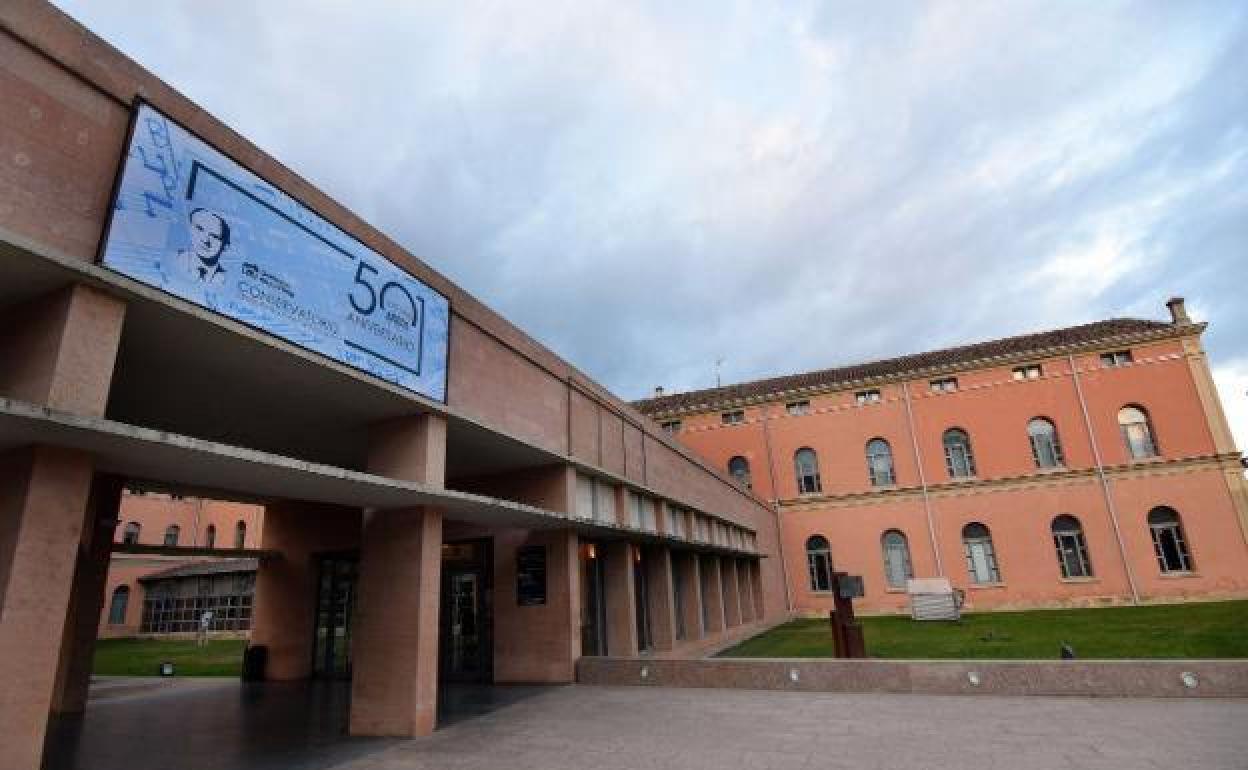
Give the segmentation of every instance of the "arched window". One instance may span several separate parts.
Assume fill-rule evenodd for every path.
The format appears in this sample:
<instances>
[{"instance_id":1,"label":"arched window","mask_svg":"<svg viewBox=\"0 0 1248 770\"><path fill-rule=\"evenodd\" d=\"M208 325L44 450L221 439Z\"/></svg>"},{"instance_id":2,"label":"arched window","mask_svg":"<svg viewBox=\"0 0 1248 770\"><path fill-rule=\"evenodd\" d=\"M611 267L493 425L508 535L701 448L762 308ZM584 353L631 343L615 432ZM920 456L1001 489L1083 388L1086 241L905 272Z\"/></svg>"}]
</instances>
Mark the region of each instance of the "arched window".
<instances>
[{"instance_id":1,"label":"arched window","mask_svg":"<svg viewBox=\"0 0 1248 770\"><path fill-rule=\"evenodd\" d=\"M214 548L216 539L216 526L211 524L206 528L204 540L204 547L209 548Z\"/></svg>"},{"instance_id":2,"label":"arched window","mask_svg":"<svg viewBox=\"0 0 1248 770\"><path fill-rule=\"evenodd\" d=\"M829 543L823 536L815 535L809 538L806 543L806 549L808 560L810 587L811 591L822 592L831 591L833 582L832 577L832 563Z\"/></svg>"},{"instance_id":3,"label":"arched window","mask_svg":"<svg viewBox=\"0 0 1248 770\"><path fill-rule=\"evenodd\" d=\"M165 531L163 544L166 546L177 546L180 534L180 527L175 524L167 527Z\"/></svg>"},{"instance_id":4,"label":"arched window","mask_svg":"<svg viewBox=\"0 0 1248 770\"><path fill-rule=\"evenodd\" d=\"M140 529L140 524L132 521L126 524L123 533L122 543L127 544L137 544L139 539Z\"/></svg>"},{"instance_id":5,"label":"arched window","mask_svg":"<svg viewBox=\"0 0 1248 770\"><path fill-rule=\"evenodd\" d=\"M1059 515L1051 522L1051 529L1062 578L1076 578L1089 577L1093 575L1083 530L1078 519L1069 515Z\"/></svg>"},{"instance_id":6,"label":"arched window","mask_svg":"<svg viewBox=\"0 0 1248 770\"><path fill-rule=\"evenodd\" d=\"M951 478L963 478L974 477L976 471L969 437L966 432L958 428L951 428L944 433L943 442L948 473Z\"/></svg>"},{"instance_id":7,"label":"arched window","mask_svg":"<svg viewBox=\"0 0 1248 770\"><path fill-rule=\"evenodd\" d=\"M1118 417L1121 434L1130 458L1136 459L1153 457L1158 455L1157 448L1150 420L1146 412L1141 407L1130 405L1119 410Z\"/></svg>"},{"instance_id":8,"label":"arched window","mask_svg":"<svg viewBox=\"0 0 1248 770\"><path fill-rule=\"evenodd\" d=\"M797 482L799 494L821 493L821 483L816 452L809 448L801 448L795 454L795 462Z\"/></svg>"},{"instance_id":9,"label":"arched window","mask_svg":"<svg viewBox=\"0 0 1248 770\"><path fill-rule=\"evenodd\" d=\"M1147 518L1160 571L1164 573L1192 571L1193 566L1178 513L1169 507L1160 506L1151 510Z\"/></svg>"},{"instance_id":10,"label":"arched window","mask_svg":"<svg viewBox=\"0 0 1248 770\"><path fill-rule=\"evenodd\" d=\"M112 595L109 609L108 622L111 625L125 625L130 589L125 585L121 585L116 588Z\"/></svg>"},{"instance_id":11,"label":"arched window","mask_svg":"<svg viewBox=\"0 0 1248 770\"><path fill-rule=\"evenodd\" d=\"M234 548L241 549L245 548L247 527L245 521L239 520L236 525Z\"/></svg>"},{"instance_id":12,"label":"arched window","mask_svg":"<svg viewBox=\"0 0 1248 770\"><path fill-rule=\"evenodd\" d=\"M882 438L874 438L866 444L866 454L869 477L872 485L878 487L892 485L896 482L890 444Z\"/></svg>"},{"instance_id":13,"label":"arched window","mask_svg":"<svg viewBox=\"0 0 1248 770\"><path fill-rule=\"evenodd\" d=\"M913 573L907 539L903 533L897 530L888 530L881 536L886 581L889 588L905 588L907 580L913 577Z\"/></svg>"},{"instance_id":14,"label":"arched window","mask_svg":"<svg viewBox=\"0 0 1248 770\"><path fill-rule=\"evenodd\" d=\"M963 528L962 536L968 571L972 582L979 584L995 583L1000 582L1000 575L990 530L984 525L974 521Z\"/></svg>"},{"instance_id":15,"label":"arched window","mask_svg":"<svg viewBox=\"0 0 1248 770\"><path fill-rule=\"evenodd\" d=\"M1064 466L1064 459L1056 428L1053 422L1044 417L1037 417L1029 421L1027 427L1033 458L1037 468L1052 468Z\"/></svg>"},{"instance_id":16,"label":"arched window","mask_svg":"<svg viewBox=\"0 0 1248 770\"><path fill-rule=\"evenodd\" d=\"M748 488L752 487L749 464L747 459L742 456L733 456L728 463L728 469L730 474L740 483Z\"/></svg>"}]
</instances>

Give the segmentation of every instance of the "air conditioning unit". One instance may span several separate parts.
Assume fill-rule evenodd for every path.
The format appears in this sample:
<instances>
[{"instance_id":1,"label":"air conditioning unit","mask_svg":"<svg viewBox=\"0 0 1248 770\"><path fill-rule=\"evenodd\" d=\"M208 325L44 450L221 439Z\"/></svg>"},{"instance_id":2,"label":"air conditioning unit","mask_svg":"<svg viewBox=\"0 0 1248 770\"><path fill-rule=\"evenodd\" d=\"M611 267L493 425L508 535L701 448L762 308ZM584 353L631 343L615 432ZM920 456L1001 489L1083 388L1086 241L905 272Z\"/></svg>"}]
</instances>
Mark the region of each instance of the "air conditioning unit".
<instances>
[{"instance_id":1,"label":"air conditioning unit","mask_svg":"<svg viewBox=\"0 0 1248 770\"><path fill-rule=\"evenodd\" d=\"M923 621L934 620L959 620L962 601L960 593L954 589L948 578L912 578L907 581L907 592L910 598L911 614L913 620Z\"/></svg>"}]
</instances>

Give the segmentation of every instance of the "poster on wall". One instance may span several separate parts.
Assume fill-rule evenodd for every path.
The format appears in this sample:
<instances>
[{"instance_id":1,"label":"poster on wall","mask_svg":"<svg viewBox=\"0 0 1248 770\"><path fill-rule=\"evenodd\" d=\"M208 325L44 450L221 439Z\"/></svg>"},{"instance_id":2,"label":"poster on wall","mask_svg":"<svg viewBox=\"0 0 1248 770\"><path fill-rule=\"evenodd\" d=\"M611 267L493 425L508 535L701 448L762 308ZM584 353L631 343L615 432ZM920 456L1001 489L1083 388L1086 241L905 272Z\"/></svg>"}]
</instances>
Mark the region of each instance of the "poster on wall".
<instances>
[{"instance_id":1,"label":"poster on wall","mask_svg":"<svg viewBox=\"0 0 1248 770\"><path fill-rule=\"evenodd\" d=\"M212 147L145 102L139 103L101 252L101 262L117 272L432 399L445 402L450 305L446 297Z\"/></svg>"},{"instance_id":2,"label":"poster on wall","mask_svg":"<svg viewBox=\"0 0 1248 770\"><path fill-rule=\"evenodd\" d=\"M546 604L547 591L546 576L546 548L542 546L527 546L517 549L517 605L522 606L537 606Z\"/></svg>"}]
</instances>

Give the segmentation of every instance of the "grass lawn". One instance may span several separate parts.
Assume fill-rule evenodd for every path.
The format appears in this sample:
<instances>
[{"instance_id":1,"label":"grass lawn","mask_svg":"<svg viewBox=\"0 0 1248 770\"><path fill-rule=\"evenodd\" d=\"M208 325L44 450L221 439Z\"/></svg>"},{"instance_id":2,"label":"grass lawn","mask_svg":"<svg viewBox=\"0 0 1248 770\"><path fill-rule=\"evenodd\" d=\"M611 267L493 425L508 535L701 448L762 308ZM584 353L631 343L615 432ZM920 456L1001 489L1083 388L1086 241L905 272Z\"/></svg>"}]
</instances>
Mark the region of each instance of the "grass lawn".
<instances>
[{"instance_id":1,"label":"grass lawn","mask_svg":"<svg viewBox=\"0 0 1248 770\"><path fill-rule=\"evenodd\" d=\"M93 664L93 673L102 676L155 676L159 674L159 666L162 661L173 661L177 676L240 676L243 649L247 643L243 640L210 640L204 648L197 647L193 640L115 639L97 641Z\"/></svg>"},{"instance_id":2,"label":"grass lawn","mask_svg":"<svg viewBox=\"0 0 1248 770\"><path fill-rule=\"evenodd\" d=\"M861 618L868 656L876 658L1057 659L1061 642L1072 644L1078 658L1248 658L1248 601L1153 606L968 614L959 622L917 622L898 616ZM724 657L832 657L833 651L827 619L799 619L752 638L720 654Z\"/></svg>"}]
</instances>

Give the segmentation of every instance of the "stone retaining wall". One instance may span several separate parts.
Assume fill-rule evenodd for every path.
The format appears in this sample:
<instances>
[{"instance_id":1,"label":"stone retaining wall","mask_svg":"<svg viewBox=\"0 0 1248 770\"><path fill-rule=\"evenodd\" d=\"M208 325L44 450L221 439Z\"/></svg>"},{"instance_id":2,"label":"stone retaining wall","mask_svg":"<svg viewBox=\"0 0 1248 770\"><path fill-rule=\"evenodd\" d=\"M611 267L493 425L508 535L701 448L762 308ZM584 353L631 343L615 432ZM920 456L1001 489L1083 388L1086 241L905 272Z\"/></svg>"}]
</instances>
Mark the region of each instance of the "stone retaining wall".
<instances>
[{"instance_id":1,"label":"stone retaining wall","mask_svg":"<svg viewBox=\"0 0 1248 770\"><path fill-rule=\"evenodd\" d=\"M738 659L671 660L582 657L577 664L577 681L582 684L783 690L810 692L1102 696L1115 697L1248 697L1248 660L1001 661Z\"/></svg>"}]
</instances>

